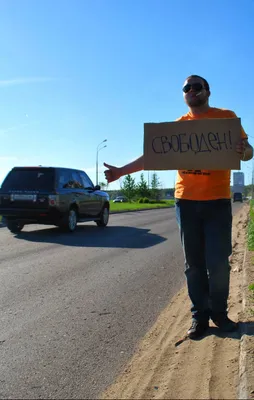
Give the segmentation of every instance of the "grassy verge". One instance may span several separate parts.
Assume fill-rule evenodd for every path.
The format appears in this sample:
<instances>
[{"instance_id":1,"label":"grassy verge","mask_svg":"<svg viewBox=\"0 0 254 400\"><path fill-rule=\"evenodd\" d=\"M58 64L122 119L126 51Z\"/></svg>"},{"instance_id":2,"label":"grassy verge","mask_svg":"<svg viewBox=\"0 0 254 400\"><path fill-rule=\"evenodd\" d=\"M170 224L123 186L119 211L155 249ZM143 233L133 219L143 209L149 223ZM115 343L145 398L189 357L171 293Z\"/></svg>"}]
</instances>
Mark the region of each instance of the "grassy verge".
<instances>
[{"instance_id":1,"label":"grassy verge","mask_svg":"<svg viewBox=\"0 0 254 400\"><path fill-rule=\"evenodd\" d=\"M145 209L156 209L160 208L173 207L174 205L174 200L168 200L164 202L166 203L157 203L153 204L149 203L141 204L143 203L113 203L113 201L110 201L110 211L113 212L129 211L133 211Z\"/></svg>"},{"instance_id":2,"label":"grassy verge","mask_svg":"<svg viewBox=\"0 0 254 400\"><path fill-rule=\"evenodd\" d=\"M248 288L251 293L253 299L254 301L254 283L253 283L251 284L250 284Z\"/></svg>"},{"instance_id":3,"label":"grassy verge","mask_svg":"<svg viewBox=\"0 0 254 400\"><path fill-rule=\"evenodd\" d=\"M254 315L254 306L253 308L254 302L254 283L252 283L248 286L249 294L249 298L251 305L250 309L249 310L250 313L253 317Z\"/></svg>"}]
</instances>

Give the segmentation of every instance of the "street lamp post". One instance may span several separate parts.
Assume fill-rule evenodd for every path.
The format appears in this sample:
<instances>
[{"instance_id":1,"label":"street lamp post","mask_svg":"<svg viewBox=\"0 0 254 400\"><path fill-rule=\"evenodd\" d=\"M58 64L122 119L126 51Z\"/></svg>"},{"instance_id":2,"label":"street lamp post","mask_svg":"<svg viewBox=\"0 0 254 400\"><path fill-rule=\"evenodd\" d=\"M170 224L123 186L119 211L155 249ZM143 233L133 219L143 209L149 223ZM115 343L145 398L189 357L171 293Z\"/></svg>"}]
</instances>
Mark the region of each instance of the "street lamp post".
<instances>
[{"instance_id":1,"label":"street lamp post","mask_svg":"<svg viewBox=\"0 0 254 400\"><path fill-rule=\"evenodd\" d=\"M96 156L96 185L98 185L98 155L99 151L108 146L106 145L102 146L104 147L99 148L101 144L105 143L108 140L106 139L104 140L100 143L99 144L97 147Z\"/></svg>"}]
</instances>

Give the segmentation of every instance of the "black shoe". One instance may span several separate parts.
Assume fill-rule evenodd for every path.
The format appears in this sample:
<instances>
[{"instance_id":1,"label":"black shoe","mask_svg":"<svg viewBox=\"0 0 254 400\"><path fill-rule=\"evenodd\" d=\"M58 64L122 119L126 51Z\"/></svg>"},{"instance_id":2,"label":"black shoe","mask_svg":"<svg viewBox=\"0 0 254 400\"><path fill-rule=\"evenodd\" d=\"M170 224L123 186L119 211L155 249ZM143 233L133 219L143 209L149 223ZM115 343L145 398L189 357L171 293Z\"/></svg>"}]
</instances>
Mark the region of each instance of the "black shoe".
<instances>
[{"instance_id":1,"label":"black shoe","mask_svg":"<svg viewBox=\"0 0 254 400\"><path fill-rule=\"evenodd\" d=\"M199 321L193 320L190 328L187 333L190 339L195 339L200 337L203 336L209 327L209 322L207 321Z\"/></svg>"},{"instance_id":2,"label":"black shoe","mask_svg":"<svg viewBox=\"0 0 254 400\"><path fill-rule=\"evenodd\" d=\"M224 314L219 314L215 316L212 319L215 325L223 332L232 332L237 330L238 328L238 324L228 318L228 316Z\"/></svg>"}]
</instances>

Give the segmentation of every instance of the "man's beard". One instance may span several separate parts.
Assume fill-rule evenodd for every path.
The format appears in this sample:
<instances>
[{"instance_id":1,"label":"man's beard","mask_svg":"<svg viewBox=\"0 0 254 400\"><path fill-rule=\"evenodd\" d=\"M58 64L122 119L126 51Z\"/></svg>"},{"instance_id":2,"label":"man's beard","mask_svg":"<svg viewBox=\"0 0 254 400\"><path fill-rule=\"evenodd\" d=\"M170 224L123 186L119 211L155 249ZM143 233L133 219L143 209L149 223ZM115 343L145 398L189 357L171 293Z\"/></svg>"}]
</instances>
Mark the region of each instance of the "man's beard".
<instances>
[{"instance_id":1,"label":"man's beard","mask_svg":"<svg viewBox=\"0 0 254 400\"><path fill-rule=\"evenodd\" d=\"M202 98L198 96L196 97L194 97L190 99L189 100L187 104L189 105L187 106L193 107L197 107L202 106L206 104L206 99Z\"/></svg>"}]
</instances>

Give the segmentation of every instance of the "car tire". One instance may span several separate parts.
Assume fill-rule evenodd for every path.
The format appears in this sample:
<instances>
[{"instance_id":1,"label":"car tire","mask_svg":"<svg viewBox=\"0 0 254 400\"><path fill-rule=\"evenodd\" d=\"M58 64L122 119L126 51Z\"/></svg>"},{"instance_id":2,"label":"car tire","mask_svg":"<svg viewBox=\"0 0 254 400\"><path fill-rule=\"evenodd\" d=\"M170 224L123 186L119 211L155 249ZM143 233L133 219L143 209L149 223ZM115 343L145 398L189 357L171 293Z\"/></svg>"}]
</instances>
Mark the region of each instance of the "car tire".
<instances>
[{"instance_id":1,"label":"car tire","mask_svg":"<svg viewBox=\"0 0 254 400\"><path fill-rule=\"evenodd\" d=\"M102 210L100 215L100 219L97 221L96 222L97 226L100 227L106 227L108 223L109 219L109 208L108 206L104 206Z\"/></svg>"},{"instance_id":2,"label":"car tire","mask_svg":"<svg viewBox=\"0 0 254 400\"><path fill-rule=\"evenodd\" d=\"M16 234L21 232L24 227L24 224L23 224L18 221L7 221L7 227L10 231L12 233Z\"/></svg>"},{"instance_id":3,"label":"car tire","mask_svg":"<svg viewBox=\"0 0 254 400\"><path fill-rule=\"evenodd\" d=\"M64 216L60 225L60 229L61 228L65 231L69 232L73 232L76 230L77 224L77 218L78 220L77 212L75 208L70 208L70 210Z\"/></svg>"}]
</instances>

